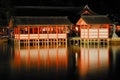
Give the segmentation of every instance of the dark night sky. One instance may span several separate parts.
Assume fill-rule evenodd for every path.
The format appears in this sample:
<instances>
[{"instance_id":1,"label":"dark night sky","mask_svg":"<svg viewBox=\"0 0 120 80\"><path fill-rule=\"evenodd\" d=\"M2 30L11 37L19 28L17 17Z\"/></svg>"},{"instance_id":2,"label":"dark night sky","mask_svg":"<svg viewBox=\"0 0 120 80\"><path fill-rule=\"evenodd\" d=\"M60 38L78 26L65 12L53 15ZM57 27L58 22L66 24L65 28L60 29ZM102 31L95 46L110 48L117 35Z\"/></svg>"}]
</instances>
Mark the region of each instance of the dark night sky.
<instances>
[{"instance_id":1,"label":"dark night sky","mask_svg":"<svg viewBox=\"0 0 120 80\"><path fill-rule=\"evenodd\" d=\"M80 6L86 4L87 4L95 9L107 10L111 10L111 9L115 11L115 10L119 10L120 12L119 5L119 0L12 0L12 4L15 5L34 5L41 6L39 5L46 6Z\"/></svg>"},{"instance_id":2,"label":"dark night sky","mask_svg":"<svg viewBox=\"0 0 120 80\"><path fill-rule=\"evenodd\" d=\"M9 6L7 5L16 6L14 5L19 6L68 6L81 7L79 6L87 4L92 8L94 8L92 9L98 12L102 12L113 13L120 13L119 2L119 0L0 0L2 6Z\"/></svg>"},{"instance_id":3,"label":"dark night sky","mask_svg":"<svg viewBox=\"0 0 120 80\"><path fill-rule=\"evenodd\" d=\"M12 11L12 7L17 6L40 6L55 7L79 7L83 6L87 4L94 12L101 14L118 14L116 15L120 16L120 5L119 0L0 0L0 8L4 8L2 7L9 9L10 7Z\"/></svg>"}]
</instances>

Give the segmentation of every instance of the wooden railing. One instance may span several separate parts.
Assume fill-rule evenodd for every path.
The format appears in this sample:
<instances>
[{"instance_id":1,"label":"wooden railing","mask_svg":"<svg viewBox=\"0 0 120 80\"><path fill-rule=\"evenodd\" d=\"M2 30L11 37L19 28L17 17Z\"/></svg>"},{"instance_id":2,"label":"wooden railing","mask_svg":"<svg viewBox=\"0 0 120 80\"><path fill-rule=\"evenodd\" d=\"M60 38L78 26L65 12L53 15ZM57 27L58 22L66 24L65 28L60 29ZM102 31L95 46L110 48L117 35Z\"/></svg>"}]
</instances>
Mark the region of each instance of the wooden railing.
<instances>
[{"instance_id":1,"label":"wooden railing","mask_svg":"<svg viewBox=\"0 0 120 80\"><path fill-rule=\"evenodd\" d=\"M61 38L66 39L67 38L67 34L38 34L40 35L36 34L15 34L15 39L21 39L19 40L24 39L50 39Z\"/></svg>"}]
</instances>

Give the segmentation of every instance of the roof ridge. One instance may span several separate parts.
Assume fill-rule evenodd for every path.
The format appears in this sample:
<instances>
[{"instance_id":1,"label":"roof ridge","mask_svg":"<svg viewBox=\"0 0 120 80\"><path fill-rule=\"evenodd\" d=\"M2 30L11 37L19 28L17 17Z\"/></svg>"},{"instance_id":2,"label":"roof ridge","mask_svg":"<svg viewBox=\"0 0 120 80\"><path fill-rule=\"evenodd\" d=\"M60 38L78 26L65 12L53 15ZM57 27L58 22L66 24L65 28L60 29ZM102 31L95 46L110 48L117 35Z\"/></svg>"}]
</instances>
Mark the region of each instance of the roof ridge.
<instances>
[{"instance_id":1,"label":"roof ridge","mask_svg":"<svg viewBox=\"0 0 120 80\"><path fill-rule=\"evenodd\" d=\"M80 17L108 17L108 15L95 15L89 16L91 15L83 15Z\"/></svg>"},{"instance_id":2,"label":"roof ridge","mask_svg":"<svg viewBox=\"0 0 120 80\"><path fill-rule=\"evenodd\" d=\"M87 9L85 8L90 9L88 5L88 4L84 6L84 9Z\"/></svg>"},{"instance_id":3,"label":"roof ridge","mask_svg":"<svg viewBox=\"0 0 120 80\"><path fill-rule=\"evenodd\" d=\"M20 18L67 18L69 16L15 16L13 17Z\"/></svg>"}]
</instances>

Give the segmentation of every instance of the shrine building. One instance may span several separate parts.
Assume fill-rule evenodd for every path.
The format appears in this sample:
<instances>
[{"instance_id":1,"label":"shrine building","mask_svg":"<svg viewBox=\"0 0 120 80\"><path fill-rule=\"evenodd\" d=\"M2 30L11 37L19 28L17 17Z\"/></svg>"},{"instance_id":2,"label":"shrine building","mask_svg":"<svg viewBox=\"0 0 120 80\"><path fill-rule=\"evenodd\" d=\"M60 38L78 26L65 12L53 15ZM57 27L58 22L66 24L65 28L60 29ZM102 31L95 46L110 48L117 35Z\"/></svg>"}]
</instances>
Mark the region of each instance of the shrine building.
<instances>
[{"instance_id":1,"label":"shrine building","mask_svg":"<svg viewBox=\"0 0 120 80\"><path fill-rule=\"evenodd\" d=\"M68 19L67 16L48 16L50 17L46 16L42 17L28 16L15 16L11 19L10 23L11 21L11 26L15 27L14 28L14 40L24 44L24 43L28 42L27 43L33 44L31 43L39 44L43 45L43 44L47 45L47 44L51 45L49 44L66 44L67 42L67 38L68 28L73 25Z\"/></svg>"}]
</instances>

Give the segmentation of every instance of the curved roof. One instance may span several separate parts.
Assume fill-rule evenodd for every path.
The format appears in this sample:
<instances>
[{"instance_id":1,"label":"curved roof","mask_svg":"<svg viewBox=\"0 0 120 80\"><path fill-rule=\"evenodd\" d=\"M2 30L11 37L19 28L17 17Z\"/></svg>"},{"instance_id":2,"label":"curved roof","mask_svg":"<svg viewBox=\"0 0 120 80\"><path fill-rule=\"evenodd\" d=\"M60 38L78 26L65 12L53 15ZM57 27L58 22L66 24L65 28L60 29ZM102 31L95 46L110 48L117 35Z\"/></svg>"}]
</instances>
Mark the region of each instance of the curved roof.
<instances>
[{"instance_id":1,"label":"curved roof","mask_svg":"<svg viewBox=\"0 0 120 80\"><path fill-rule=\"evenodd\" d=\"M13 24L16 25L72 25L72 23L68 20L67 16L47 16L41 17L37 16L39 17L35 16L37 17L33 16L16 16L13 18L14 22Z\"/></svg>"},{"instance_id":2,"label":"curved roof","mask_svg":"<svg viewBox=\"0 0 120 80\"><path fill-rule=\"evenodd\" d=\"M107 15L93 15L91 16L81 16L81 18L85 21L87 22L85 23L92 24L113 24L113 22L109 19Z\"/></svg>"},{"instance_id":3,"label":"curved roof","mask_svg":"<svg viewBox=\"0 0 120 80\"><path fill-rule=\"evenodd\" d=\"M80 11L78 14L83 15L97 15L97 13L91 10L88 5L85 5Z\"/></svg>"}]
</instances>

